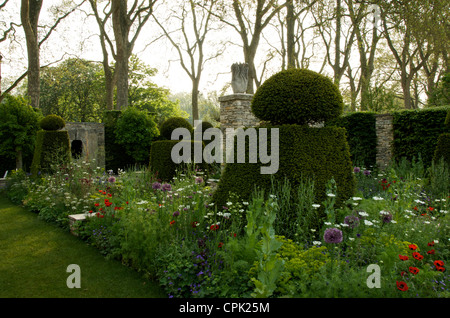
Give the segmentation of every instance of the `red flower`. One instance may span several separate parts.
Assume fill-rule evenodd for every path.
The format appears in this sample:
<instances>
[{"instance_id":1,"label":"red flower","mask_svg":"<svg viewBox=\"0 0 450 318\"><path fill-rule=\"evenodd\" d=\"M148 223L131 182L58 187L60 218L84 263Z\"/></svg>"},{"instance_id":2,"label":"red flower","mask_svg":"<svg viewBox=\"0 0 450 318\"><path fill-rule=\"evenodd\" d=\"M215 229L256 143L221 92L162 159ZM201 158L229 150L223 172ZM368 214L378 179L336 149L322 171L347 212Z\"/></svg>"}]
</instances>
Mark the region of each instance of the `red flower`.
<instances>
[{"instance_id":1,"label":"red flower","mask_svg":"<svg viewBox=\"0 0 450 318\"><path fill-rule=\"evenodd\" d=\"M409 272L415 275L419 273L419 269L416 267L409 267Z\"/></svg>"},{"instance_id":2,"label":"red flower","mask_svg":"<svg viewBox=\"0 0 450 318\"><path fill-rule=\"evenodd\" d=\"M192 227L194 228L198 226L199 224L199 223L195 221L191 223Z\"/></svg>"},{"instance_id":3,"label":"red flower","mask_svg":"<svg viewBox=\"0 0 450 318\"><path fill-rule=\"evenodd\" d=\"M413 209L417 211L418 210L417 206L414 206Z\"/></svg>"},{"instance_id":4,"label":"red flower","mask_svg":"<svg viewBox=\"0 0 450 318\"><path fill-rule=\"evenodd\" d=\"M435 254L435 250L433 249L428 251L427 250L427 254Z\"/></svg>"},{"instance_id":5,"label":"red flower","mask_svg":"<svg viewBox=\"0 0 450 318\"><path fill-rule=\"evenodd\" d=\"M407 274L405 271L402 271L400 275L403 277L403 276Z\"/></svg>"},{"instance_id":6,"label":"red flower","mask_svg":"<svg viewBox=\"0 0 450 318\"><path fill-rule=\"evenodd\" d=\"M412 255L414 256L412 257L418 260L422 260L423 258L423 257L420 253L416 252L415 251Z\"/></svg>"},{"instance_id":7,"label":"red flower","mask_svg":"<svg viewBox=\"0 0 450 318\"><path fill-rule=\"evenodd\" d=\"M92 209L91 211L90 209L89 213L93 213Z\"/></svg>"},{"instance_id":8,"label":"red flower","mask_svg":"<svg viewBox=\"0 0 450 318\"><path fill-rule=\"evenodd\" d=\"M220 248L224 245L223 244L221 241L218 245L219 249Z\"/></svg>"},{"instance_id":9,"label":"red flower","mask_svg":"<svg viewBox=\"0 0 450 318\"><path fill-rule=\"evenodd\" d=\"M433 241L431 242L430 243L429 241L428 246L434 246L435 242Z\"/></svg>"},{"instance_id":10,"label":"red flower","mask_svg":"<svg viewBox=\"0 0 450 318\"><path fill-rule=\"evenodd\" d=\"M399 255L400 260L404 261L409 259L408 256L405 256Z\"/></svg>"},{"instance_id":11,"label":"red flower","mask_svg":"<svg viewBox=\"0 0 450 318\"><path fill-rule=\"evenodd\" d=\"M398 280L396 283L397 284L397 288L402 291L407 291L408 289L408 287L406 283L402 281L399 282Z\"/></svg>"},{"instance_id":12,"label":"red flower","mask_svg":"<svg viewBox=\"0 0 450 318\"><path fill-rule=\"evenodd\" d=\"M170 223L171 227L174 223L175 225L175 220L172 220Z\"/></svg>"},{"instance_id":13,"label":"red flower","mask_svg":"<svg viewBox=\"0 0 450 318\"><path fill-rule=\"evenodd\" d=\"M127 206L129 203L127 200L126 202Z\"/></svg>"},{"instance_id":14,"label":"red flower","mask_svg":"<svg viewBox=\"0 0 450 318\"><path fill-rule=\"evenodd\" d=\"M436 270L442 272L446 271L445 270L445 268L440 266L436 266Z\"/></svg>"},{"instance_id":15,"label":"red flower","mask_svg":"<svg viewBox=\"0 0 450 318\"><path fill-rule=\"evenodd\" d=\"M436 260L435 262L434 260L434 265L437 267L442 267L444 266L444 262L441 260Z\"/></svg>"},{"instance_id":16,"label":"red flower","mask_svg":"<svg viewBox=\"0 0 450 318\"><path fill-rule=\"evenodd\" d=\"M99 205L99 203L95 203L95 206L98 207Z\"/></svg>"},{"instance_id":17,"label":"red flower","mask_svg":"<svg viewBox=\"0 0 450 318\"><path fill-rule=\"evenodd\" d=\"M428 207L427 210L431 212L432 211L435 209L432 207Z\"/></svg>"},{"instance_id":18,"label":"red flower","mask_svg":"<svg viewBox=\"0 0 450 318\"><path fill-rule=\"evenodd\" d=\"M417 245L415 244L410 244L409 247L410 250L416 250L417 249Z\"/></svg>"},{"instance_id":19,"label":"red flower","mask_svg":"<svg viewBox=\"0 0 450 318\"><path fill-rule=\"evenodd\" d=\"M219 229L219 225L217 224L213 225L211 225L210 230L214 231Z\"/></svg>"}]
</instances>

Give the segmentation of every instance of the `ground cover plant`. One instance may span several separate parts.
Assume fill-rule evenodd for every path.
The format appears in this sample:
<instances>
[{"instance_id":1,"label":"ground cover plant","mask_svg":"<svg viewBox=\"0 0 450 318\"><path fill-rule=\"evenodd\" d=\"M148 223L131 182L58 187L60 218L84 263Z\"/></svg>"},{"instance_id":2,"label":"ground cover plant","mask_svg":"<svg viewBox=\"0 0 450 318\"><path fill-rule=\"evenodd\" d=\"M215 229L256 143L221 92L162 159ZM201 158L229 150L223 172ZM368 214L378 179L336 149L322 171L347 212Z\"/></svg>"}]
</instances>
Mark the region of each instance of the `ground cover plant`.
<instances>
[{"instance_id":1,"label":"ground cover plant","mask_svg":"<svg viewBox=\"0 0 450 318\"><path fill-rule=\"evenodd\" d=\"M11 174L8 180L7 195L12 201L38 213L39 218L56 223L69 232L68 214L84 213L89 217L72 228L78 238L93 246L108 259L119 261L141 273L146 279L158 282L168 297L390 297L449 297L448 285L450 281L448 270L449 254L449 186L430 176L448 174L448 169L442 161L425 170L420 161L403 161L382 171L364 167L354 167L353 173L357 182L356 193L342 206L336 207L336 184L332 178L326 186L326 199L319 203L314 196L313 183L307 180L288 195L297 195L299 200L286 200L290 181L273 179L270 193L255 191L249 200L242 201L232 197L221 207L211 203L217 180L207 179L205 174L194 167L179 173L169 182L162 182L148 170L136 171L132 169L114 174L96 167L95 163L79 161L61 167L52 175L43 175L36 178L20 171ZM314 211L320 207L325 211L326 218L317 220ZM320 222L320 227L308 229L308 222Z\"/></svg>"}]
</instances>

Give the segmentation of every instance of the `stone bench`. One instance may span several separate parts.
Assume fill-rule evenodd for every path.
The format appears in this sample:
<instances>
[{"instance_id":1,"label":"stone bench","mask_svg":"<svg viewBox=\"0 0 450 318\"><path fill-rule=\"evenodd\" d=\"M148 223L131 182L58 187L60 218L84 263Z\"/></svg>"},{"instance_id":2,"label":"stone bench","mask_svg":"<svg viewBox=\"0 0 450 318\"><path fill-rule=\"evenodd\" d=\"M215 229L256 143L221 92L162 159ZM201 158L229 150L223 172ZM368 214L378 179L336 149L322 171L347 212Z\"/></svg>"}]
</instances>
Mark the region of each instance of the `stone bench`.
<instances>
[{"instance_id":1,"label":"stone bench","mask_svg":"<svg viewBox=\"0 0 450 318\"><path fill-rule=\"evenodd\" d=\"M74 226L77 221L83 221L87 218L85 217L90 217L96 214L80 213L82 214L77 214L69 215L68 217L69 219L70 233L76 236L78 235L75 233L75 228Z\"/></svg>"}]
</instances>

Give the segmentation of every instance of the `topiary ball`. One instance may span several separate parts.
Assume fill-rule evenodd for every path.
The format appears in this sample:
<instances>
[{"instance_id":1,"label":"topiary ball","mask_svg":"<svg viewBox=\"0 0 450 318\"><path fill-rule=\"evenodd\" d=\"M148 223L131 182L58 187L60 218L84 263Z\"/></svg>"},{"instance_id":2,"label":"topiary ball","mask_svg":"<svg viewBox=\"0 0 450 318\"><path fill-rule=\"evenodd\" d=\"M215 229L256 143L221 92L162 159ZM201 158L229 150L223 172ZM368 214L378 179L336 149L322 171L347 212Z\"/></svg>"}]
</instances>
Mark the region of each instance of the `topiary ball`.
<instances>
[{"instance_id":1,"label":"topiary ball","mask_svg":"<svg viewBox=\"0 0 450 318\"><path fill-rule=\"evenodd\" d=\"M192 137L193 132L193 128L191 124L184 118L180 117L172 117L163 122L161 126L160 131L161 136L168 140L172 140L172 132L177 128L184 128L188 129Z\"/></svg>"},{"instance_id":2,"label":"topiary ball","mask_svg":"<svg viewBox=\"0 0 450 318\"><path fill-rule=\"evenodd\" d=\"M257 90L253 97L251 108L254 115L261 120L270 122L273 124L295 124L304 125L324 122L339 117L343 111L343 98L337 86L328 77L312 71L304 69L289 69L278 73L266 80Z\"/></svg>"},{"instance_id":3,"label":"topiary ball","mask_svg":"<svg viewBox=\"0 0 450 318\"><path fill-rule=\"evenodd\" d=\"M44 130L49 131L55 131L60 130L65 127L65 122L63 118L57 115L52 114L46 116L42 119L40 123L40 127Z\"/></svg>"}]
</instances>

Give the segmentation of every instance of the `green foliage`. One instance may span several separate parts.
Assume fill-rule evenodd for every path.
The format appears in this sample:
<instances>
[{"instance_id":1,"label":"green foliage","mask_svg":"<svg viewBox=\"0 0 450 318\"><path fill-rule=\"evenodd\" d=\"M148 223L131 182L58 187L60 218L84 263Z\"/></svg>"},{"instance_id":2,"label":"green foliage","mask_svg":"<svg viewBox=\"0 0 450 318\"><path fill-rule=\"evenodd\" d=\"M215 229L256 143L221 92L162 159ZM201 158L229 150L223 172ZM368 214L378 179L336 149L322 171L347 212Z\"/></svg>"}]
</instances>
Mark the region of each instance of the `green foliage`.
<instances>
[{"instance_id":1,"label":"green foliage","mask_svg":"<svg viewBox=\"0 0 450 318\"><path fill-rule=\"evenodd\" d=\"M124 169L134 165L135 162L131 155L126 152L125 147L117 142L116 138L115 129L118 119L122 112L123 111L117 110L109 110L104 112L103 116L103 120L105 127L105 166L106 170L118 171L118 169Z\"/></svg>"},{"instance_id":2,"label":"green foliage","mask_svg":"<svg viewBox=\"0 0 450 318\"><path fill-rule=\"evenodd\" d=\"M421 156L425 166L429 168L434 155L439 135L445 132L444 122L448 111L448 107L438 107L421 110L406 110L395 112L393 114L394 139L393 146L393 159L397 161L403 157L409 160Z\"/></svg>"},{"instance_id":3,"label":"green foliage","mask_svg":"<svg viewBox=\"0 0 450 318\"><path fill-rule=\"evenodd\" d=\"M156 124L150 115L148 115L146 111L142 111L132 107L129 107L123 111L117 120L115 127L115 140L119 145L123 146L127 154L133 158L136 163L148 164L148 155L153 139L157 137L159 134Z\"/></svg>"},{"instance_id":4,"label":"green foliage","mask_svg":"<svg viewBox=\"0 0 450 318\"><path fill-rule=\"evenodd\" d=\"M40 82L40 104L44 115L55 114L63 117L66 121L77 122L99 122L101 117L101 110L105 108L105 84L103 68L101 64L77 58L71 58L64 61L57 66L45 68L41 71Z\"/></svg>"},{"instance_id":5,"label":"green foliage","mask_svg":"<svg viewBox=\"0 0 450 318\"><path fill-rule=\"evenodd\" d=\"M40 126L43 130L50 131L55 131L60 130L65 127L65 122L63 118L59 116L54 114L52 114L45 116L40 122Z\"/></svg>"},{"instance_id":6,"label":"green foliage","mask_svg":"<svg viewBox=\"0 0 450 318\"><path fill-rule=\"evenodd\" d=\"M164 121L160 128L161 136L167 140L171 140L172 138L172 131L178 128L187 128L190 133L192 137L193 132L193 128L191 124L184 118L180 117L172 117Z\"/></svg>"},{"instance_id":7,"label":"green foliage","mask_svg":"<svg viewBox=\"0 0 450 318\"><path fill-rule=\"evenodd\" d=\"M40 173L50 173L54 172L54 168L59 164L67 163L71 160L71 156L69 136L67 131L46 131L42 130L37 132L36 144L31 169L32 176L36 176Z\"/></svg>"},{"instance_id":8,"label":"green foliage","mask_svg":"<svg viewBox=\"0 0 450 318\"><path fill-rule=\"evenodd\" d=\"M304 69L291 69L277 73L265 81L257 90L253 98L251 108L256 117L264 121L268 121L274 124L297 124L301 125L318 123L327 121L336 118L342 114L343 108L343 99L337 86L328 78L315 72Z\"/></svg>"},{"instance_id":9,"label":"green foliage","mask_svg":"<svg viewBox=\"0 0 450 318\"><path fill-rule=\"evenodd\" d=\"M39 129L39 122L42 117L39 111L33 109L24 97L18 97L7 95L0 105L0 167L0 173L2 178L5 170L11 170L16 168L15 160L19 156L23 156L26 162L31 161L35 143L36 133Z\"/></svg>"},{"instance_id":10,"label":"green foliage","mask_svg":"<svg viewBox=\"0 0 450 318\"><path fill-rule=\"evenodd\" d=\"M191 162L193 162L195 145L196 144L200 143L200 141L170 140L161 140L153 142L151 147L150 156L150 164L149 168L153 173L157 174L158 179L165 181L171 181L176 174L188 168L188 163L175 163L171 155L173 147L179 143L183 143L178 146L183 145L190 148L191 152L190 154ZM205 171L207 166L206 164L200 163L196 165L198 165L201 170ZM204 145L202 142L202 152Z\"/></svg>"},{"instance_id":11,"label":"green foliage","mask_svg":"<svg viewBox=\"0 0 450 318\"><path fill-rule=\"evenodd\" d=\"M276 253L283 243L276 239L273 224L276 218L278 209L276 201L271 197L266 201L262 193L256 193L256 197L252 201L247 214L247 225L246 230L247 236L255 238L261 237L260 247L256 253L257 257L256 266L256 277L252 277L251 280L255 285L255 289L252 296L258 298L266 298L271 296L277 287L276 283L283 270L284 262L277 257Z\"/></svg>"},{"instance_id":12,"label":"green foliage","mask_svg":"<svg viewBox=\"0 0 450 318\"><path fill-rule=\"evenodd\" d=\"M438 138L436 147L433 159L433 161L437 163L442 157L444 161L449 167L450 165L450 133L442 133Z\"/></svg>"},{"instance_id":13,"label":"green foliage","mask_svg":"<svg viewBox=\"0 0 450 318\"><path fill-rule=\"evenodd\" d=\"M345 127L347 134L347 141L350 147L351 159L353 163L367 167L374 166L376 165L377 139L375 122L376 122L375 112L357 112L355 113L348 113L334 120L333 120L326 124L332 126Z\"/></svg>"},{"instance_id":14,"label":"green foliage","mask_svg":"<svg viewBox=\"0 0 450 318\"><path fill-rule=\"evenodd\" d=\"M272 176L280 180L288 179L295 193L302 180L309 179L314 182L314 195L317 204L325 200L325 188L327 183L331 178L335 179L337 186L337 206L341 204L353 194L355 183L352 170L352 164L348 145L346 141L345 129L336 127L314 128L295 125L281 125L267 128L279 128L279 170ZM249 163L248 156L248 143L246 143L246 154L245 163L227 163L221 179L213 198L218 207L223 206L231 193L235 193L241 200L247 201L255 188L264 189L266 194L270 192L272 175L262 174L260 170L261 162ZM268 149L270 149L270 134L268 134ZM235 152L237 147L235 138Z\"/></svg>"},{"instance_id":15,"label":"green foliage","mask_svg":"<svg viewBox=\"0 0 450 318\"><path fill-rule=\"evenodd\" d=\"M445 73L441 78L434 90L432 91L427 104L433 107L436 106L450 105L450 73Z\"/></svg>"}]
</instances>

